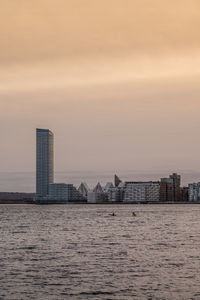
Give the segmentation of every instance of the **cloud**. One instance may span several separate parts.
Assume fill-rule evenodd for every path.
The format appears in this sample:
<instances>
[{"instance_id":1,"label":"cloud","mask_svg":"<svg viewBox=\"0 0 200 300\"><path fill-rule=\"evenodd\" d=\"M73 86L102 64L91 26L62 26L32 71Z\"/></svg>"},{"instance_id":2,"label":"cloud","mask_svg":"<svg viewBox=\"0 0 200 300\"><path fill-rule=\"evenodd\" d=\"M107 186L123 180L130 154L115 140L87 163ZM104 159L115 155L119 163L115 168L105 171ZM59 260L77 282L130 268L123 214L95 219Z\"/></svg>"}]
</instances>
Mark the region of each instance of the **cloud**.
<instances>
[{"instance_id":1,"label":"cloud","mask_svg":"<svg viewBox=\"0 0 200 300\"><path fill-rule=\"evenodd\" d=\"M103 86L115 84L140 84L142 81L144 85L149 82L157 82L159 84L165 81L180 81L184 82L198 79L200 75L199 67L200 63L200 58L197 52L190 56L170 56L172 57L159 56L151 58L144 56L137 57L131 56L100 60L101 59L89 60L80 59L75 62L70 62L63 60L51 61L32 63L11 65L2 67L0 71L0 92L14 93L18 91L51 90L82 88L90 86Z\"/></svg>"},{"instance_id":2,"label":"cloud","mask_svg":"<svg viewBox=\"0 0 200 300\"><path fill-rule=\"evenodd\" d=\"M199 33L200 23L200 2L197 0L170 0L166 1L154 0L93 0L75 0L71 1L59 0L28 0L9 1L1 0L0 23L0 44L1 48L0 57L0 64L22 63L29 61L62 59L63 58L70 61L82 57L88 58L121 56L139 54L143 53L150 56L160 53L168 54L173 53L183 53L192 50L198 50L200 45Z\"/></svg>"}]
</instances>

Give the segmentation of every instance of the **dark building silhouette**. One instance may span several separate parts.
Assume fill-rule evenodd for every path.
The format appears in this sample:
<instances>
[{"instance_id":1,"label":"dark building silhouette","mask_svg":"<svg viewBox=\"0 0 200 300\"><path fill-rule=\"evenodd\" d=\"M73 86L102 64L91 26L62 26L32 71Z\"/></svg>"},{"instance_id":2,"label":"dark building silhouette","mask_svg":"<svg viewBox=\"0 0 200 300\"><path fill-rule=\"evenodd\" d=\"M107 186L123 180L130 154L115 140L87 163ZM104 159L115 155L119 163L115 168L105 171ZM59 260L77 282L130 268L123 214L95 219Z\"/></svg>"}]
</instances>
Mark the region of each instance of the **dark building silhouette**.
<instances>
[{"instance_id":1,"label":"dark building silhouette","mask_svg":"<svg viewBox=\"0 0 200 300\"><path fill-rule=\"evenodd\" d=\"M173 180L170 178L161 178L160 187L160 201L165 202L165 201L168 202L173 201Z\"/></svg>"},{"instance_id":2,"label":"dark building silhouette","mask_svg":"<svg viewBox=\"0 0 200 300\"><path fill-rule=\"evenodd\" d=\"M187 187L184 187L180 188L180 200L181 202L185 202L189 201L189 188Z\"/></svg>"},{"instance_id":3,"label":"dark building silhouette","mask_svg":"<svg viewBox=\"0 0 200 300\"><path fill-rule=\"evenodd\" d=\"M181 182L181 176L175 173L173 173L173 174L168 177L170 178L161 178L160 187L160 201L164 201L173 202L182 201L183 195L182 197L181 191L182 191L180 186ZM185 198L187 193L185 190L184 192L184 196Z\"/></svg>"},{"instance_id":4,"label":"dark building silhouette","mask_svg":"<svg viewBox=\"0 0 200 300\"><path fill-rule=\"evenodd\" d=\"M176 202L181 200L180 193L180 192L181 176L176 173L174 173L168 177L171 178L173 181L173 201L175 201Z\"/></svg>"}]
</instances>

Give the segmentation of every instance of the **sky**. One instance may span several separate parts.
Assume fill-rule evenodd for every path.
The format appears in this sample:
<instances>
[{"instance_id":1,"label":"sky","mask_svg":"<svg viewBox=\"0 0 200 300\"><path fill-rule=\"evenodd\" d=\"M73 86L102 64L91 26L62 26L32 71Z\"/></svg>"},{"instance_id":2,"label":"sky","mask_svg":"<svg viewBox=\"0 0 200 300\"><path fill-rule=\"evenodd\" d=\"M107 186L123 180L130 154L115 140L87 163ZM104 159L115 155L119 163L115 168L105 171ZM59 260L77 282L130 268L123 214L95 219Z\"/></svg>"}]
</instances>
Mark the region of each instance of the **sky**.
<instances>
[{"instance_id":1,"label":"sky","mask_svg":"<svg viewBox=\"0 0 200 300\"><path fill-rule=\"evenodd\" d=\"M128 170L169 172L186 170L199 172L200 168L200 141L199 137L200 119L200 0L194 0L69 0L0 0L0 132L1 136L0 153L0 172L35 172L35 128L50 128L55 133L55 170L60 171L106 171L111 170L118 172Z\"/></svg>"}]
</instances>

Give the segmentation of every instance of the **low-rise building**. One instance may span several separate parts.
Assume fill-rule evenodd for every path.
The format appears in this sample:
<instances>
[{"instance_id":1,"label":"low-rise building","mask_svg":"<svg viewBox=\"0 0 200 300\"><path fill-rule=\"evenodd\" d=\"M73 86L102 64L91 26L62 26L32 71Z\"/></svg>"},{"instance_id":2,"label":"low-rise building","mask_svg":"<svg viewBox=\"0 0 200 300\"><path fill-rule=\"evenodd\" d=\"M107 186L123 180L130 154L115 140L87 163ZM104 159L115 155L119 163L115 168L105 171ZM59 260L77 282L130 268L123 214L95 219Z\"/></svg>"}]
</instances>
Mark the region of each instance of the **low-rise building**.
<instances>
[{"instance_id":1,"label":"low-rise building","mask_svg":"<svg viewBox=\"0 0 200 300\"><path fill-rule=\"evenodd\" d=\"M104 188L104 191L107 192L112 189L114 188L114 186L112 182L107 182Z\"/></svg>"},{"instance_id":2,"label":"low-rise building","mask_svg":"<svg viewBox=\"0 0 200 300\"><path fill-rule=\"evenodd\" d=\"M87 202L87 198L81 194L79 190L71 184L68 186L70 186L69 193L69 201L72 202Z\"/></svg>"},{"instance_id":3,"label":"low-rise building","mask_svg":"<svg viewBox=\"0 0 200 300\"><path fill-rule=\"evenodd\" d=\"M125 182L124 188L124 192L123 201L126 202L135 202L139 203L144 202L150 202L159 201L160 197L160 183L158 182L148 181L150 182Z\"/></svg>"},{"instance_id":4,"label":"low-rise building","mask_svg":"<svg viewBox=\"0 0 200 300\"><path fill-rule=\"evenodd\" d=\"M53 184L49 184L49 194L47 200L50 203L56 202L57 203L76 202L77 201L86 201L86 198L72 185L74 184L56 183L51 183Z\"/></svg>"},{"instance_id":5,"label":"low-rise building","mask_svg":"<svg viewBox=\"0 0 200 300\"><path fill-rule=\"evenodd\" d=\"M87 199L88 203L100 203L108 201L108 197L106 191L105 193L103 189L100 184L101 183L98 183L95 188L91 191L88 191L88 194Z\"/></svg>"},{"instance_id":6,"label":"low-rise building","mask_svg":"<svg viewBox=\"0 0 200 300\"><path fill-rule=\"evenodd\" d=\"M50 182L49 187L48 201L53 202L65 202L69 201L69 192L70 188L68 184L62 183L51 183Z\"/></svg>"},{"instance_id":7,"label":"low-rise building","mask_svg":"<svg viewBox=\"0 0 200 300\"><path fill-rule=\"evenodd\" d=\"M150 182L146 184L146 201L149 202L159 202L160 198L160 182L156 182L156 181L154 182Z\"/></svg>"},{"instance_id":8,"label":"low-rise building","mask_svg":"<svg viewBox=\"0 0 200 300\"><path fill-rule=\"evenodd\" d=\"M79 187L78 190L81 195L82 195L85 200L87 200L87 196L88 196L89 189L88 185L84 182L82 182Z\"/></svg>"},{"instance_id":9,"label":"low-rise building","mask_svg":"<svg viewBox=\"0 0 200 300\"><path fill-rule=\"evenodd\" d=\"M134 182L126 182L125 184L124 193L124 197L123 201L126 202L145 202L146 200L145 186L144 183Z\"/></svg>"}]
</instances>

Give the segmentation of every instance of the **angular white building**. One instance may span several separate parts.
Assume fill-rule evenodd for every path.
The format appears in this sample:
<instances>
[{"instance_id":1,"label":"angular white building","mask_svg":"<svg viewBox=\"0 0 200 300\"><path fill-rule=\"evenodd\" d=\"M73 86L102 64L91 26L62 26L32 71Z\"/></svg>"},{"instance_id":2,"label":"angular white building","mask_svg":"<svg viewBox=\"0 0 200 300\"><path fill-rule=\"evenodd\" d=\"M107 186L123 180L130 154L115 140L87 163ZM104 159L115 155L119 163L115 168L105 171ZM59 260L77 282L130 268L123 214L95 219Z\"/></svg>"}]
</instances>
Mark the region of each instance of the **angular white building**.
<instances>
[{"instance_id":1,"label":"angular white building","mask_svg":"<svg viewBox=\"0 0 200 300\"><path fill-rule=\"evenodd\" d=\"M86 199L87 199L87 194L88 196L89 189L88 185L84 182L82 182L79 187L78 190L81 195Z\"/></svg>"},{"instance_id":2,"label":"angular white building","mask_svg":"<svg viewBox=\"0 0 200 300\"><path fill-rule=\"evenodd\" d=\"M87 198L88 203L99 203L107 201L107 195L103 190L103 189L99 182L92 191L88 191L88 195Z\"/></svg>"}]
</instances>

